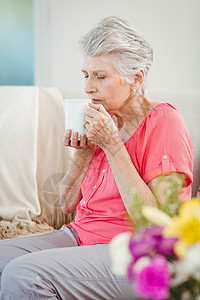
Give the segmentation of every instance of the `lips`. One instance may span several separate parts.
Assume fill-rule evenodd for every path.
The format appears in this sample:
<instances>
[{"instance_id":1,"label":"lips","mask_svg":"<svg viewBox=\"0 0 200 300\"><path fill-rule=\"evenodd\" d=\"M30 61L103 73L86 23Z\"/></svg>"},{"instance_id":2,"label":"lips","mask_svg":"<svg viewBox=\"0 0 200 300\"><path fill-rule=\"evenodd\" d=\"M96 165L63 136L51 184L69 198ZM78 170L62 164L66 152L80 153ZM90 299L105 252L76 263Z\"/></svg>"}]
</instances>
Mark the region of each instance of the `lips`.
<instances>
[{"instance_id":1,"label":"lips","mask_svg":"<svg viewBox=\"0 0 200 300\"><path fill-rule=\"evenodd\" d=\"M92 103L98 103L102 101L103 100L96 99L92 99Z\"/></svg>"}]
</instances>

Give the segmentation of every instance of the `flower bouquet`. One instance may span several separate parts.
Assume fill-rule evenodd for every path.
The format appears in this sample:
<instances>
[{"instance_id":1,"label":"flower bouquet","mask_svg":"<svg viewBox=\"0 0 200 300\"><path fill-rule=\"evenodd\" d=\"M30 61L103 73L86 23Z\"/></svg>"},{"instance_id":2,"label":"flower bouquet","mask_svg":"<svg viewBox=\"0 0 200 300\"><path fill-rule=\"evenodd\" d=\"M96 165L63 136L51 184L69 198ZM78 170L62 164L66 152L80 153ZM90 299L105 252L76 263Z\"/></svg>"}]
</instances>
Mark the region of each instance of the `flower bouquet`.
<instances>
[{"instance_id":1,"label":"flower bouquet","mask_svg":"<svg viewBox=\"0 0 200 300\"><path fill-rule=\"evenodd\" d=\"M180 203L177 193L176 186L172 183L170 188L166 189L167 197L167 202L158 201L158 207L142 206L142 202L137 195L134 195L134 204L133 208L136 213L136 219L134 229L134 234L129 232L122 233L113 238L109 246L110 253L112 261L112 268L114 273L120 275L125 276L132 282L134 291L138 294L138 299L148 299L163 300L167 299L174 300L200 300L200 199L194 197L189 201Z\"/></svg>"}]
</instances>

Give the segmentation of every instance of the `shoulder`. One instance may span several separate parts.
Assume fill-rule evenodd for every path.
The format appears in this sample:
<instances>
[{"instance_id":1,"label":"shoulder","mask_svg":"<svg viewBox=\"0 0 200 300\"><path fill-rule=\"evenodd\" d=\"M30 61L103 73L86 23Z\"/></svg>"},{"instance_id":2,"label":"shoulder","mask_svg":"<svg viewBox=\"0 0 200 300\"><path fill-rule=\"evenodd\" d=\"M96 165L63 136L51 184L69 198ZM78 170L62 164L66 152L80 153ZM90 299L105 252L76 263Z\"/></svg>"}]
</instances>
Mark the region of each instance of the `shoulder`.
<instances>
[{"instance_id":1,"label":"shoulder","mask_svg":"<svg viewBox=\"0 0 200 300\"><path fill-rule=\"evenodd\" d=\"M152 109L151 113L153 116L157 116L158 119L163 118L177 118L182 117L181 113L173 106L169 103L160 102Z\"/></svg>"},{"instance_id":2,"label":"shoulder","mask_svg":"<svg viewBox=\"0 0 200 300\"><path fill-rule=\"evenodd\" d=\"M168 103L161 102L153 108L149 115L146 118L139 128L137 137L139 141L143 143L152 144L152 142L159 143L165 143L169 142L172 143L178 139L178 142L181 143L179 138L187 139L191 140L190 135L184 120L181 114L175 107Z\"/></svg>"},{"instance_id":3,"label":"shoulder","mask_svg":"<svg viewBox=\"0 0 200 300\"><path fill-rule=\"evenodd\" d=\"M160 102L155 106L147 117L146 120L146 126L152 128L158 127L158 126L162 128L165 127L173 127L178 125L176 124L179 124L179 126L186 128L184 120L180 112L173 106L169 103Z\"/></svg>"}]
</instances>

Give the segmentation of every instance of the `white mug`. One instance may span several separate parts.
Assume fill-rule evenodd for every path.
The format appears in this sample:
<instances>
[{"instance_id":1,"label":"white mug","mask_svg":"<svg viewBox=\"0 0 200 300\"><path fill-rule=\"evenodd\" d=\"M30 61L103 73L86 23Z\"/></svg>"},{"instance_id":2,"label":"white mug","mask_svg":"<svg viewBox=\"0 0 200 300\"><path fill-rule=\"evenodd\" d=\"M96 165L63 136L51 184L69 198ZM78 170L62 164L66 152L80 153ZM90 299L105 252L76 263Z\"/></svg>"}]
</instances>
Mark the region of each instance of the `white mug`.
<instances>
[{"instance_id":1,"label":"white mug","mask_svg":"<svg viewBox=\"0 0 200 300\"><path fill-rule=\"evenodd\" d=\"M85 110L88 106L88 103L91 101L88 99L64 99L65 111L65 129L70 129L73 131L71 132L78 131L78 139L80 139L80 135L81 133L85 133L85 130L83 126L84 120Z\"/></svg>"}]
</instances>

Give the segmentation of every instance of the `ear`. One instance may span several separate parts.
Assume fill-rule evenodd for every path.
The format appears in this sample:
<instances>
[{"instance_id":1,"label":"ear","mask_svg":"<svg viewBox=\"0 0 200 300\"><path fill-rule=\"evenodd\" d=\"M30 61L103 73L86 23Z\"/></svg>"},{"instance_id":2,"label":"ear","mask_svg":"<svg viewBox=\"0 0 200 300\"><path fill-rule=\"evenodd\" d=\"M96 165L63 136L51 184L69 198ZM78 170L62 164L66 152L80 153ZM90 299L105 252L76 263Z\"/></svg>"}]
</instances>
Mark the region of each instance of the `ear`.
<instances>
[{"instance_id":1,"label":"ear","mask_svg":"<svg viewBox=\"0 0 200 300\"><path fill-rule=\"evenodd\" d=\"M136 90L137 91L142 85L144 80L145 74L143 69L141 69L134 75L133 79L133 83L132 88Z\"/></svg>"}]
</instances>

